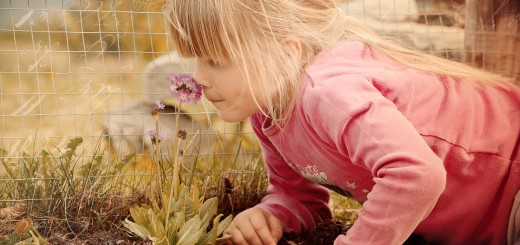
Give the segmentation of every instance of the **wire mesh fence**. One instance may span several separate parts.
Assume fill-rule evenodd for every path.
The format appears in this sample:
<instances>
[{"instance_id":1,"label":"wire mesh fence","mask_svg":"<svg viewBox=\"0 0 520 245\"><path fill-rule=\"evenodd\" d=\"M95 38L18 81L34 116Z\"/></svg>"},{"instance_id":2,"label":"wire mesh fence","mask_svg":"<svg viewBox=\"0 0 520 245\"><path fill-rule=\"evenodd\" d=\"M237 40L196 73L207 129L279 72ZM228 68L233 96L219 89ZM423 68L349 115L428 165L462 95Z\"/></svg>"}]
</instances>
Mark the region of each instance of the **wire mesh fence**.
<instances>
[{"instance_id":1,"label":"wire mesh fence","mask_svg":"<svg viewBox=\"0 0 520 245\"><path fill-rule=\"evenodd\" d=\"M193 65L171 54L172 48L169 42L167 24L163 16L164 1L70 0L57 0L23 1L1 0L0 5L1 61L0 65L1 115L2 126L0 130L2 148L11 153L24 151L31 152L35 146L63 148L70 137L82 137L90 143L100 140L113 139L112 145L118 152L131 151L141 153L150 145L146 133L149 127L147 120L149 107L159 98L172 107L176 103L168 95L168 86L164 76L171 72L193 71ZM348 14L364 20L368 25L381 34L393 36L418 48L439 55L476 65L517 78L519 70L518 37L518 12L513 2L506 1L493 7L494 11L480 9L476 1L446 0L442 1L420 0L381 1L369 0L342 1L341 7ZM218 123L207 104L203 103L195 108L185 108L186 127L193 133L219 134L232 139L245 128L235 125ZM165 127L170 124L166 118Z\"/></svg>"},{"instance_id":2,"label":"wire mesh fence","mask_svg":"<svg viewBox=\"0 0 520 245\"><path fill-rule=\"evenodd\" d=\"M182 142L183 182L198 181L210 196L220 192L223 178L252 187L249 192L258 192L254 182L265 186L262 170L245 169L243 164L258 161L259 153L251 132L243 123L226 123L219 121L207 103L202 102L197 105L183 105L181 111L177 110L179 104L170 93L167 77L170 73L193 72L193 64L188 60L182 60L171 52L167 27L163 12L164 1L102 1L68 0L12 1L0 0L0 236L0 244L10 244L5 235L13 234L20 219L26 217L35 222L41 234L71 234L77 236L87 230L121 233L121 222L128 213L129 205L139 203L150 203L144 196L150 196L149 190L154 188L154 180L170 178L175 139L175 117L180 114L180 128L187 131L187 139ZM161 133L166 134L157 155L148 132L156 129L156 122L151 114L152 106L159 100L167 106L160 116ZM203 157L204 161L191 164L193 159ZM159 164L163 172L156 171Z\"/></svg>"},{"instance_id":3,"label":"wire mesh fence","mask_svg":"<svg viewBox=\"0 0 520 245\"><path fill-rule=\"evenodd\" d=\"M0 185L6 187L0 194L0 207L22 200L33 200L47 201L56 198L56 193L64 193L63 183L54 181L64 176L36 174L31 168L36 163L43 167L46 157L53 155L57 162L65 159L72 139L82 138L77 155L91 163L101 152L110 159L124 158L130 155L141 157L139 163L146 168L147 158L154 150L147 131L155 129L155 121L149 112L158 99L168 106L160 120L161 128L168 135L162 144L161 155L171 155L176 133L173 127L178 104L168 91L167 75L173 72L193 72L193 62L179 58L173 51L168 34L169 27L163 15L164 0L137 1L130 0L0 0L0 157L3 164L0 169ZM504 74L520 81L520 10L516 1L438 0L346 0L339 3L345 13L361 19L378 33L393 37L418 49ZM259 149L247 122L225 123L218 119L208 103L203 101L196 106L183 106L181 110L181 127L189 132L185 155L223 156L224 165L258 161ZM7 188L20 189L28 182L38 183L39 188L27 189L33 193L17 196L9 195ZM125 178L117 177L116 181L98 190L113 189L129 190ZM26 178L10 178L8 163L24 172ZM116 170L102 174L102 178L137 174ZM53 195L34 194L45 188L57 188ZM83 185L97 181L88 176L94 172L85 172ZM144 171L140 176L146 176L149 172Z\"/></svg>"},{"instance_id":4,"label":"wire mesh fence","mask_svg":"<svg viewBox=\"0 0 520 245\"><path fill-rule=\"evenodd\" d=\"M23 150L30 151L35 144L46 146L61 146L66 143L68 137L82 137L86 139L96 141L108 127L108 119L115 121L120 120L119 125L111 125L116 129L107 131L122 137L143 135L144 122L155 100L160 99L168 99L168 84L164 78L167 72L177 72L190 71L188 67L177 60L165 59L159 61L155 59L168 54L168 38L160 3L141 4L127 1L67 1L53 1L54 5L47 1L3 1L2 12L3 20L2 37L2 108L2 143L10 152ZM197 125L195 119L190 125L185 125L193 128ZM135 101L134 106L125 106L131 101ZM144 138L140 140L143 145L149 140ZM123 114L129 115L129 119L121 118ZM118 131L126 131L124 136ZM226 134L223 128L220 133ZM127 128L126 124L134 124ZM107 119L107 113L112 116ZM58 9L51 8L56 5Z\"/></svg>"}]
</instances>

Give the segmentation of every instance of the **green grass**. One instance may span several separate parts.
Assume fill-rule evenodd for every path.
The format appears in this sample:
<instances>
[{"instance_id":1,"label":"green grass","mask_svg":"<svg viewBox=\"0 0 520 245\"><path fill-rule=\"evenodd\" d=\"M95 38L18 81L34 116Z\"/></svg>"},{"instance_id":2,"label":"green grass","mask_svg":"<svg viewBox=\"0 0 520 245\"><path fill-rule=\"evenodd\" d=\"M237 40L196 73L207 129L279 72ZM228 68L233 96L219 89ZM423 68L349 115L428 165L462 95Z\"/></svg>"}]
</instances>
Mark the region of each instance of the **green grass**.
<instances>
[{"instance_id":1,"label":"green grass","mask_svg":"<svg viewBox=\"0 0 520 245\"><path fill-rule=\"evenodd\" d=\"M35 222L41 234L46 238L58 234L65 234L71 240L81 238L98 231L123 233L122 222L128 215L129 207L140 204L149 204L159 195L156 180L160 179L164 182L171 181L172 164L169 158L160 159L159 163L162 167L161 175L144 169L140 165L150 164L150 158L144 160L132 155L122 158L109 152L101 141L91 150L87 152L81 145L83 141L80 137L70 141L64 150L57 150L58 154L53 154L46 150L31 154L24 153L19 156L9 156L7 150L0 150L1 155L0 196L0 237L9 235L13 233L16 222L23 218L27 218ZM245 201L231 202L235 205L227 210L219 209L220 212L235 213L253 205L259 201L259 196L252 198L251 192L262 193L266 186L265 170L258 155L250 158L251 164L244 164L237 161L238 150L235 154L216 154L208 158L196 157L191 169L182 168L180 174L182 184L198 186L204 199L227 193L224 182L229 181L234 187L232 192L236 199L243 195Z\"/></svg>"},{"instance_id":2,"label":"green grass","mask_svg":"<svg viewBox=\"0 0 520 245\"><path fill-rule=\"evenodd\" d=\"M151 157L144 160L132 155L123 158L109 152L101 140L89 152L80 146L83 142L81 138L75 138L70 141L65 149L53 154L46 150L31 154L23 154L19 157L9 156L5 150L0 150L3 169L0 178L0 218L0 238L13 234L16 222L24 218L31 220L44 238L52 240L58 235L69 241L74 241L90 238L99 232L116 234L121 240L131 237L122 225L122 221L129 216L130 207L144 204L151 205L158 196L157 185L158 174L137 166L150 163ZM197 185L203 198L219 197L218 213L226 214L235 214L258 203L263 196L267 183L266 171L259 154L249 156L247 164L237 161L240 151L240 146L233 155L217 154L205 158L201 156L195 159L191 168L181 168L180 181L186 185ZM356 217L357 204L333 193L331 203L335 215L334 219L346 222L353 222ZM162 158L159 162L163 170L161 179L167 183L171 180L172 163L171 158Z\"/></svg>"}]
</instances>

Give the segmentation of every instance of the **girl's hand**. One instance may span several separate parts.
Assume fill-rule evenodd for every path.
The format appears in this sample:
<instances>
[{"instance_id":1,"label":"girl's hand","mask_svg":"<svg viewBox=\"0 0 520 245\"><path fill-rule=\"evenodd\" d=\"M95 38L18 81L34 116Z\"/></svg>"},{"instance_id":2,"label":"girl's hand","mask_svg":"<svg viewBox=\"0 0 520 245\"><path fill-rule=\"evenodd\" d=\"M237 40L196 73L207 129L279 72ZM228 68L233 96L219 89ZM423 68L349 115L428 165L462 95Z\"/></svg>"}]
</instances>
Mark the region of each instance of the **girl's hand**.
<instances>
[{"instance_id":1,"label":"girl's hand","mask_svg":"<svg viewBox=\"0 0 520 245\"><path fill-rule=\"evenodd\" d=\"M234 218L232 222L223 233L231 235L231 240L226 243L228 245L232 244L239 245L276 245L278 240L282 237L283 233L280 220L269 212L263 209L253 207L240 213Z\"/></svg>"}]
</instances>

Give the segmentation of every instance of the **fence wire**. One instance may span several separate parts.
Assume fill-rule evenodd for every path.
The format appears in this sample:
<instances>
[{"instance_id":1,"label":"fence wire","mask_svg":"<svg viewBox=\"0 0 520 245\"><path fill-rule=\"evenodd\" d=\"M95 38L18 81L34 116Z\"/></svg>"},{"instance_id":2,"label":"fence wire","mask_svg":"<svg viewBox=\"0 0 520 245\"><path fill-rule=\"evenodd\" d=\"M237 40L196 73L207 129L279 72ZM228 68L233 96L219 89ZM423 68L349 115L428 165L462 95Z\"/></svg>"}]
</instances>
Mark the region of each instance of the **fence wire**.
<instances>
[{"instance_id":1,"label":"fence wire","mask_svg":"<svg viewBox=\"0 0 520 245\"><path fill-rule=\"evenodd\" d=\"M147 132L156 126L149 112L156 101L160 100L170 108L162 117L161 126L171 140L176 137L172 127L177 103L168 92L168 85L165 78L170 72L193 72L193 64L176 56L169 40L167 23L163 15L164 1L82 0L0 0L0 151L3 162L35 158L43 150L56 157L66 152L70 140L79 137L84 140L81 146L82 157L89 158L98 156L92 152L100 146L105 154L147 156L154 150ZM506 1L489 13L479 8L475 1L445 0L440 1L426 0L350 0L339 3L345 13L361 19L380 34L394 37L421 50L488 69L514 77L518 80L520 71L519 36L519 13L514 1ZM220 122L207 103L203 102L196 106L182 107L182 127L188 131L189 139L186 144L197 145L196 150L185 154L225 155L229 161L246 161L257 156L259 151L250 128L245 122L234 124ZM171 155L171 142L165 140L161 155ZM5 166L0 166L0 175L6 174ZM32 176L46 182L45 177ZM7 200L13 197L0 197Z\"/></svg>"}]
</instances>

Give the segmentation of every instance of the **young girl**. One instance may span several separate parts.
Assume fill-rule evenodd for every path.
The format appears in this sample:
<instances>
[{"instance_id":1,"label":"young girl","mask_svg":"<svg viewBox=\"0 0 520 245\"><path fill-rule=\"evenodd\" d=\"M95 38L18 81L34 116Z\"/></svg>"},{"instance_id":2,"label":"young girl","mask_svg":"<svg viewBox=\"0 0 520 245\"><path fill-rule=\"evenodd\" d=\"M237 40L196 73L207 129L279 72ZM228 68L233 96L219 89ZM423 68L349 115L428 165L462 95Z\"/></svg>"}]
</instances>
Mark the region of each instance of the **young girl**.
<instances>
[{"instance_id":1,"label":"young girl","mask_svg":"<svg viewBox=\"0 0 520 245\"><path fill-rule=\"evenodd\" d=\"M414 232L433 244L516 244L520 242L520 153L520 89L499 76L475 69L465 65L409 50L385 40L339 10L334 0L171 0L168 16L172 26L173 43L181 56L197 58L197 70L193 77L204 89L205 96L211 101L222 119L232 122L248 118L261 144L269 176L268 194L261 203L239 214L225 232L230 235L232 244L275 244L285 232L309 231L325 219L332 219L328 205L330 189L361 202L363 206L354 225L347 233L336 238L335 244L401 244Z\"/></svg>"}]
</instances>

